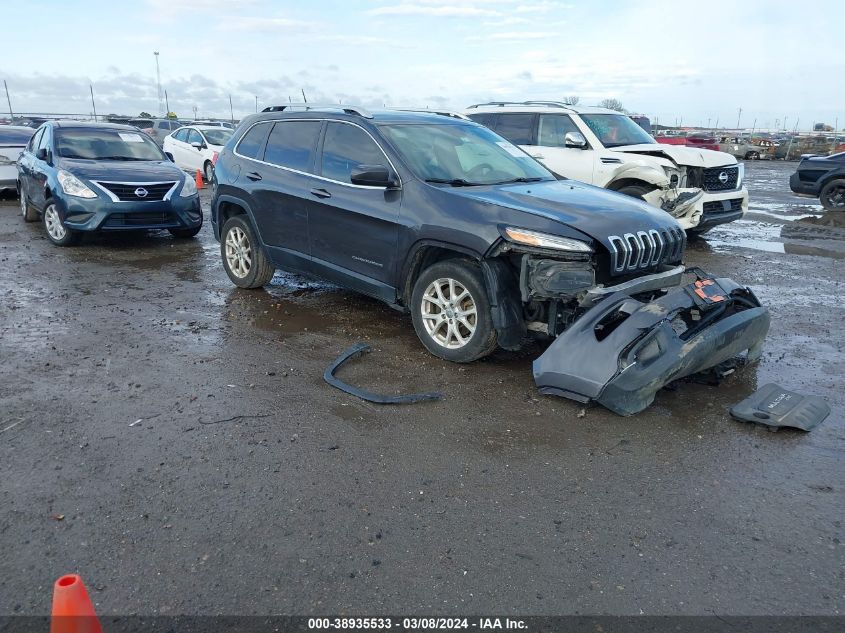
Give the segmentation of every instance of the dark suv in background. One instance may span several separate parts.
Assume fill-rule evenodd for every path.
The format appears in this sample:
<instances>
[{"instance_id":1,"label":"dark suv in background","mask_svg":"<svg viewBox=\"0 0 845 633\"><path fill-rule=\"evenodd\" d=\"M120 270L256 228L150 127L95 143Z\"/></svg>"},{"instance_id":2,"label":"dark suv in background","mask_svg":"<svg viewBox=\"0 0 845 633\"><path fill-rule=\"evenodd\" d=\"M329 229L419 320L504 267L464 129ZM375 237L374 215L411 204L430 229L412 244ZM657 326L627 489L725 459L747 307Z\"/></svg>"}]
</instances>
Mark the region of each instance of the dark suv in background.
<instances>
[{"instance_id":1,"label":"dark suv in background","mask_svg":"<svg viewBox=\"0 0 845 633\"><path fill-rule=\"evenodd\" d=\"M425 348L441 358L463 363L481 358L497 348L518 349L528 333L555 338L597 303L608 310L620 294L650 302L681 282L686 234L670 215L630 197L573 181L562 181L520 149L492 131L461 116L402 111L368 112L362 108L310 106L277 106L245 119L217 159L211 218L227 275L239 287L254 288L269 283L276 267L326 279L411 312L414 327ZM733 334L730 342L717 335L696 346L696 356L680 370L722 358L725 352L759 344L762 314L750 309L726 326ZM726 311L725 317L759 305L748 291L728 282L721 299L733 305L733 297L743 295L745 303ZM574 392L544 369L537 381L550 392L571 396ZM690 313L685 304L674 307L673 318L688 319L690 334L701 331L699 315ZM615 307L604 328L618 331L622 318ZM636 301L625 306L628 315L639 305ZM642 337L642 322L630 336Z\"/></svg>"}]
</instances>

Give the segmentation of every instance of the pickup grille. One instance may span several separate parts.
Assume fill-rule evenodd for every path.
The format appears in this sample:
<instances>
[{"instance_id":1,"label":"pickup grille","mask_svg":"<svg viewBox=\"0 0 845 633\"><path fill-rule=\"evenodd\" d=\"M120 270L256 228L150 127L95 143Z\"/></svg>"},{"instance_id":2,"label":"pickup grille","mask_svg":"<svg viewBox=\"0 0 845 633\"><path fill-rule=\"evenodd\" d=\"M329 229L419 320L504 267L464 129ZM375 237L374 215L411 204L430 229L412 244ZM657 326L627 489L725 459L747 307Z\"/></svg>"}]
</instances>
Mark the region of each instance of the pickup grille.
<instances>
[{"instance_id":1,"label":"pickup grille","mask_svg":"<svg viewBox=\"0 0 845 633\"><path fill-rule=\"evenodd\" d=\"M177 183L174 181L150 183L122 183L95 181L97 185L109 192L120 201L143 202L153 202L163 200L168 193Z\"/></svg>"},{"instance_id":2,"label":"pickup grille","mask_svg":"<svg viewBox=\"0 0 845 633\"><path fill-rule=\"evenodd\" d=\"M719 191L732 190L737 188L739 172L739 165L730 166L703 169L701 187L706 191Z\"/></svg>"},{"instance_id":3,"label":"pickup grille","mask_svg":"<svg viewBox=\"0 0 845 633\"><path fill-rule=\"evenodd\" d=\"M633 233L626 233L621 236L609 236L611 275L621 275L640 272L657 266L663 263L675 263L681 260L685 249L686 237L684 231L679 229L671 229L640 231Z\"/></svg>"},{"instance_id":4,"label":"pickup grille","mask_svg":"<svg viewBox=\"0 0 845 633\"><path fill-rule=\"evenodd\" d=\"M705 216L709 216L727 213L732 213L742 211L742 204L743 200L741 198L737 199L727 200L708 201L703 204L703 213Z\"/></svg>"}]
</instances>

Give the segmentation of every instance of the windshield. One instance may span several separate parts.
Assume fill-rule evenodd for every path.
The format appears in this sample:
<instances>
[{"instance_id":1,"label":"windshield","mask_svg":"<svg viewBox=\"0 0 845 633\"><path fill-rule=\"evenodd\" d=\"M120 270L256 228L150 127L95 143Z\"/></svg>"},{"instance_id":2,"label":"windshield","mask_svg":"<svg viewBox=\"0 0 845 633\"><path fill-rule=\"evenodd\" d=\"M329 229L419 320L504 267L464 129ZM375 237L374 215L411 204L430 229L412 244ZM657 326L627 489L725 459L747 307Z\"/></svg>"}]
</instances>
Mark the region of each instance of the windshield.
<instances>
[{"instance_id":1,"label":"windshield","mask_svg":"<svg viewBox=\"0 0 845 633\"><path fill-rule=\"evenodd\" d=\"M226 128L222 128L216 129L206 129L202 131L209 145L225 145L234 132Z\"/></svg>"},{"instance_id":2,"label":"windshield","mask_svg":"<svg viewBox=\"0 0 845 633\"><path fill-rule=\"evenodd\" d=\"M100 160L162 161L167 159L156 144L146 135L137 131L117 129L106 129L60 128L55 131L55 143L58 156L66 158Z\"/></svg>"},{"instance_id":3,"label":"windshield","mask_svg":"<svg viewBox=\"0 0 845 633\"><path fill-rule=\"evenodd\" d=\"M454 186L482 185L555 179L551 173L513 144L488 129L479 125L451 124L400 124L384 125L380 127L416 177L429 182L450 184Z\"/></svg>"},{"instance_id":4,"label":"windshield","mask_svg":"<svg viewBox=\"0 0 845 633\"><path fill-rule=\"evenodd\" d=\"M30 128L8 127L0 127L0 145L4 145L25 146L29 141L35 132L35 130Z\"/></svg>"},{"instance_id":5,"label":"windshield","mask_svg":"<svg viewBox=\"0 0 845 633\"><path fill-rule=\"evenodd\" d=\"M603 146L607 148L639 144L652 144L657 142L628 116L620 114L582 114L581 118L599 139Z\"/></svg>"}]
</instances>

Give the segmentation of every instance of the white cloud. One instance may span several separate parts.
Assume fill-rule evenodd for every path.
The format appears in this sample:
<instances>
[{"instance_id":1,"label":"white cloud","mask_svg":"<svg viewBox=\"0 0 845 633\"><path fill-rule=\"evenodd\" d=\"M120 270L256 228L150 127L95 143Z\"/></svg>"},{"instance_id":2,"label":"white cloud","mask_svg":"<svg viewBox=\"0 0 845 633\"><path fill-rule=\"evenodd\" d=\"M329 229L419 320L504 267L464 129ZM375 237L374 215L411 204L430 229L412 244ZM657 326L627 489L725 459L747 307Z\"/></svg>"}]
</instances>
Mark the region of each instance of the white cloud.
<instances>
[{"instance_id":1,"label":"white cloud","mask_svg":"<svg viewBox=\"0 0 845 633\"><path fill-rule=\"evenodd\" d=\"M475 6L436 6L429 4L398 4L400 5L378 7L370 10L367 13L374 16L402 16L415 15L441 17L468 17L491 16L501 15L501 13L495 10L485 9Z\"/></svg>"},{"instance_id":2,"label":"white cloud","mask_svg":"<svg viewBox=\"0 0 845 633\"><path fill-rule=\"evenodd\" d=\"M297 31L297 32L314 28L317 24L300 20L278 17L227 16L219 22L218 28L222 30L227 30L250 31L254 32L263 31Z\"/></svg>"}]
</instances>

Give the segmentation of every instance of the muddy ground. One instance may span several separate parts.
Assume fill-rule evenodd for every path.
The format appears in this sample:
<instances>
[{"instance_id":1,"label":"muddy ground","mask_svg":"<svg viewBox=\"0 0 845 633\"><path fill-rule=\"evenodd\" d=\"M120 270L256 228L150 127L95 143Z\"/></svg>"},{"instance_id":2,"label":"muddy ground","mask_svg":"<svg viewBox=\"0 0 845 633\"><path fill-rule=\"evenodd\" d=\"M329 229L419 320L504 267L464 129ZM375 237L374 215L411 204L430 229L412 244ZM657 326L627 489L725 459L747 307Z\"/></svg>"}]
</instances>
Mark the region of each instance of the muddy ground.
<instances>
[{"instance_id":1,"label":"muddy ground","mask_svg":"<svg viewBox=\"0 0 845 633\"><path fill-rule=\"evenodd\" d=\"M225 276L209 225L196 240L173 240L168 234L95 236L77 248L53 248L40 225L24 225L14 199L0 206L0 614L47 614L54 578L75 570L83 575L101 614L433 613L606 614L839 614L845 609L842 523L845 518L845 368L842 297L845 292L845 224L825 215L815 201L793 197L786 182L795 164L748 164L751 214L690 246L687 262L751 285L770 308L773 321L762 362L731 377L719 388L693 384L659 394L653 406L631 419L536 392L530 365L539 347L460 366L434 359L417 342L409 318L363 296L280 274L266 291L236 290ZM731 420L726 410L765 382L825 397L834 409L827 421L810 433L769 431ZM339 353L358 340L371 344L375 352L343 371L348 381L386 392L443 390L444 401L402 407L369 405L324 384L321 372Z\"/></svg>"}]
</instances>

